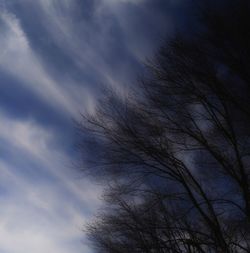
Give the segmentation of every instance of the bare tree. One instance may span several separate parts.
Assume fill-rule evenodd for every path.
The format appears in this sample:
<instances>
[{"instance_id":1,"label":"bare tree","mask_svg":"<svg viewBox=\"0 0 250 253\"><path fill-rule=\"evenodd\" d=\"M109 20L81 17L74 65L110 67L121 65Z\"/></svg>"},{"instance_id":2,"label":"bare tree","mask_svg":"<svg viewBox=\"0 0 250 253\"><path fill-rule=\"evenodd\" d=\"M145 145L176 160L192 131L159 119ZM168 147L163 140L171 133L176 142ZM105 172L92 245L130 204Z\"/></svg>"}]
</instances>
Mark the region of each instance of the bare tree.
<instances>
[{"instance_id":1,"label":"bare tree","mask_svg":"<svg viewBox=\"0 0 250 253\"><path fill-rule=\"evenodd\" d=\"M88 228L88 234L98 252L122 253L127 252L164 253L171 252L222 252L250 252L250 182L249 178L250 154L250 16L250 1L240 0L238 1L226 1L220 5L200 9L199 30L191 35L179 35L164 44L151 62L147 63L148 73L139 83L137 92L121 100L114 94L110 94L100 102L95 115L84 116L82 122L78 125L83 138L79 146L90 173L96 178L107 179L108 189L105 195L106 207Z\"/></svg>"}]
</instances>

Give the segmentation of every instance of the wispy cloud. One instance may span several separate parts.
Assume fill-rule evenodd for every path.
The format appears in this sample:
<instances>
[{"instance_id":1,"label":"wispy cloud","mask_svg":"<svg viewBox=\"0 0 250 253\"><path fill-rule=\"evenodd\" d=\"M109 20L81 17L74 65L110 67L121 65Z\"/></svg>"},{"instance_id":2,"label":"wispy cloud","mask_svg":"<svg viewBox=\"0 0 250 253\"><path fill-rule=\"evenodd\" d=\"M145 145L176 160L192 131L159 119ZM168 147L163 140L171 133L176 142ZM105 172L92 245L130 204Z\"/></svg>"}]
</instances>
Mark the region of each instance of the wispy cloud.
<instances>
[{"instance_id":1,"label":"wispy cloud","mask_svg":"<svg viewBox=\"0 0 250 253\"><path fill-rule=\"evenodd\" d=\"M5 25L2 29L2 37L0 43L1 48L0 55L0 68L9 73L18 80L22 81L22 85L26 86L52 106L56 106L60 111L68 113L71 115L76 115L78 109L81 104L78 98L76 102L74 95L61 84L52 78L45 69L37 56L30 46L28 38L22 28L18 19L15 15L10 13L6 11L1 12L1 18ZM83 88L79 92L83 98L86 96L87 91ZM71 79L71 88L74 84Z\"/></svg>"},{"instance_id":2,"label":"wispy cloud","mask_svg":"<svg viewBox=\"0 0 250 253\"><path fill-rule=\"evenodd\" d=\"M123 90L130 86L136 75L140 71L141 61L153 53L158 35L171 30L172 20L159 9L158 3L166 3L172 1L126 0L5 0L0 1L0 73L6 76L0 80L0 105L5 105L0 110L0 203L1 207L0 212L0 251L4 253L43 252L63 253L88 252L88 248L80 243L83 236L81 229L82 225L99 205L100 189L85 179L78 179L80 174L71 168L71 148L66 147L68 135L72 135L71 117L77 118L83 110L93 110L96 98L100 96L101 86L110 85L119 90ZM18 108L23 98L25 106ZM20 95L26 93L33 98ZM31 106L38 110L28 110ZM47 110L41 115L43 107ZM16 96L9 96L12 91ZM53 117L53 123L48 123ZM28 112L22 113L23 108ZM56 119L55 114L61 116ZM13 101L8 100L14 97Z\"/></svg>"},{"instance_id":3,"label":"wispy cloud","mask_svg":"<svg viewBox=\"0 0 250 253\"><path fill-rule=\"evenodd\" d=\"M68 252L78 252L81 247L84 253L87 249L81 244L83 236L80 225L85 221L85 217L78 211L71 207L72 204L63 197L56 187L50 185L46 186L37 185L33 186L10 173L11 169L5 164L0 163L0 169L3 176L1 179L1 187L8 183L13 188L11 192L0 195L0 203L2 207L0 211L0 251L13 253L32 252L53 252L57 253Z\"/></svg>"},{"instance_id":4,"label":"wispy cloud","mask_svg":"<svg viewBox=\"0 0 250 253\"><path fill-rule=\"evenodd\" d=\"M0 184L0 203L2 207L0 213L0 251L13 253L54 251L52 252L77 252L81 245L83 235L80 228L89 216L89 212L97 207L99 202L98 198L99 192L98 188L84 180L78 180L66 169L66 164L69 164L69 159L66 154L57 149L55 150L53 134L37 125L31 121L20 121L10 118L2 113L0 115L0 121L6 124L1 124L0 131L0 145L2 141L7 145L13 149L16 154L21 153L22 156L40 163L38 168L47 172L46 177L54 177L53 181L38 180L23 173L25 170L25 163L22 164L23 168L16 168L0 158L0 171L1 175ZM35 166L33 170L39 170ZM21 169L20 173L16 172Z\"/></svg>"}]
</instances>

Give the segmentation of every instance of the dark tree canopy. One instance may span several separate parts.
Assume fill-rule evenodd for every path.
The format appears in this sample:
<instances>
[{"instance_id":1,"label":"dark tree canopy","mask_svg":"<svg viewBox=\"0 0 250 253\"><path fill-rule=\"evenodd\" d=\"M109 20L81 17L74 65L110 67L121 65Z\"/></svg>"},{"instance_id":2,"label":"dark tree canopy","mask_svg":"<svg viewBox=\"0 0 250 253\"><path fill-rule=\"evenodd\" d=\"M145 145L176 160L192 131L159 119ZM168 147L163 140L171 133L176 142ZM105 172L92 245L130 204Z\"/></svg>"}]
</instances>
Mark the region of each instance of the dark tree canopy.
<instances>
[{"instance_id":1,"label":"dark tree canopy","mask_svg":"<svg viewBox=\"0 0 250 253\"><path fill-rule=\"evenodd\" d=\"M190 35L177 35L161 47L153 60L147 64L148 74L138 82L138 90L120 100L112 91L99 104L95 115L85 116L79 126L83 139L80 146L85 165L92 176L108 180L108 186L105 195L106 206L88 228L89 237L98 252L106 253L159 253L196 252L200 253L215 252L227 253L240 252L250 252L250 110L250 2L243 0L237 1L225 1L220 5L201 7L199 18L199 29Z\"/></svg>"}]
</instances>

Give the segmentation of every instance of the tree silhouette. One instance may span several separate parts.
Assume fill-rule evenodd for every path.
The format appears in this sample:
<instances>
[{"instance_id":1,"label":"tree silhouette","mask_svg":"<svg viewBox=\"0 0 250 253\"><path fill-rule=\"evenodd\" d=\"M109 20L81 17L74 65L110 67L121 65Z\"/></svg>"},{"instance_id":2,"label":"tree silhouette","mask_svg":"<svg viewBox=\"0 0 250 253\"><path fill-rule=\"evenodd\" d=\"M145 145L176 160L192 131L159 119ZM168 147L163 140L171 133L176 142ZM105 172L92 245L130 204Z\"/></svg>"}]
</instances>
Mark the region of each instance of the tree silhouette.
<instances>
[{"instance_id":1,"label":"tree silhouette","mask_svg":"<svg viewBox=\"0 0 250 253\"><path fill-rule=\"evenodd\" d=\"M224 1L217 5L204 5L200 10L199 21L196 32L191 34L179 34L162 46L153 60L147 63L148 74L139 81L137 91L121 99L112 91L99 103L95 115L84 116L78 126L83 138L79 146L88 172L96 178L105 179L108 184L104 197L106 203L105 207L87 229L89 237L98 252L120 253L135 252L152 253L197 252L201 253L214 252L250 252L250 186L249 173L250 167L250 45L250 1L240 0L238 1Z\"/></svg>"}]
</instances>

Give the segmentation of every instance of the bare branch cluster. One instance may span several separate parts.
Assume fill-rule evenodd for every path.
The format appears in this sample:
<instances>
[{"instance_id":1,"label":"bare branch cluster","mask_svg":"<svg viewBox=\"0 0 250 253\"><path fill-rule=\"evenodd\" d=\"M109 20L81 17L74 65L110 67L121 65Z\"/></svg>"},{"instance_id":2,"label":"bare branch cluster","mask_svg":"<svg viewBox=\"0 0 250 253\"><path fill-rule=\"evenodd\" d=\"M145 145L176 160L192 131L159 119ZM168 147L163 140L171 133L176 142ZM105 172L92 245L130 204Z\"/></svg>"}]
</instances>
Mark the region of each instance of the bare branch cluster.
<instances>
[{"instance_id":1,"label":"bare branch cluster","mask_svg":"<svg viewBox=\"0 0 250 253\"><path fill-rule=\"evenodd\" d=\"M79 125L80 131L85 137L81 144L81 151L89 168L92 175L97 178L106 178L109 182L108 190L105 196L106 207L95 221L88 226L88 234L98 252L121 253L129 252L152 253L178 252L197 253L219 252L223 253L250 252L250 124L250 6L248 1L240 0L220 6L213 10L206 8L202 10L200 31L190 36L179 35L164 44L152 61L148 63L149 74L139 82L138 92L122 100L111 94L101 101L95 116L86 116Z\"/></svg>"}]
</instances>

